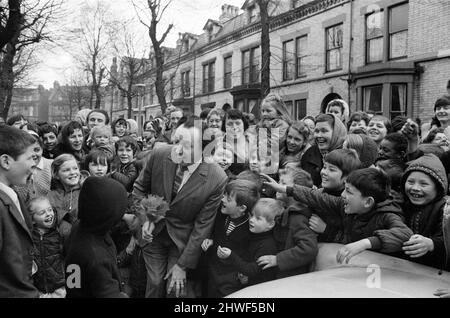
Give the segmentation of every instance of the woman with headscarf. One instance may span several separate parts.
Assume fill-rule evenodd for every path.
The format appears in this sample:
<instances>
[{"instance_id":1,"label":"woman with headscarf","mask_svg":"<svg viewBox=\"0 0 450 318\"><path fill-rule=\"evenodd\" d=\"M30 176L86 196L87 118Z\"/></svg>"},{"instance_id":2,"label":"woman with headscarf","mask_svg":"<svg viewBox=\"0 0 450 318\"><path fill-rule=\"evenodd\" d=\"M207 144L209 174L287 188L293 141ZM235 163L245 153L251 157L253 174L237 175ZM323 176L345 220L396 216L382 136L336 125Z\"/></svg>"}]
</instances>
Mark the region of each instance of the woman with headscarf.
<instances>
[{"instance_id":1,"label":"woman with headscarf","mask_svg":"<svg viewBox=\"0 0 450 318\"><path fill-rule=\"evenodd\" d=\"M315 144L305 152L301 160L301 168L310 173L314 184L319 188L322 182L320 172L323 166L323 157L328 153L336 149L341 149L347 135L347 131L345 126L340 119L333 114L321 114L316 117L314 134Z\"/></svg>"}]
</instances>

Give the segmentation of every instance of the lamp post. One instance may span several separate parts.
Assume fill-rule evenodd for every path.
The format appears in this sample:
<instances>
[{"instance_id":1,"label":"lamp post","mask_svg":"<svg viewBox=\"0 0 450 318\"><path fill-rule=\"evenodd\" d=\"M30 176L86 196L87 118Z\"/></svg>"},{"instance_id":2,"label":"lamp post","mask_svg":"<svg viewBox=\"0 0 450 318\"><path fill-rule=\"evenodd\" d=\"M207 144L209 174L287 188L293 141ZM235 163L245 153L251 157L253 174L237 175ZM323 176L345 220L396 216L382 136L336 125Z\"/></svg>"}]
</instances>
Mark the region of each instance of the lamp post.
<instances>
[{"instance_id":1,"label":"lamp post","mask_svg":"<svg viewBox=\"0 0 450 318\"><path fill-rule=\"evenodd\" d=\"M141 83L137 83L139 84L134 84L133 86L142 88L141 103L138 103L138 130L139 136L142 136L142 124L143 124L141 116L142 108L144 102L145 90L146 85Z\"/></svg>"}]
</instances>

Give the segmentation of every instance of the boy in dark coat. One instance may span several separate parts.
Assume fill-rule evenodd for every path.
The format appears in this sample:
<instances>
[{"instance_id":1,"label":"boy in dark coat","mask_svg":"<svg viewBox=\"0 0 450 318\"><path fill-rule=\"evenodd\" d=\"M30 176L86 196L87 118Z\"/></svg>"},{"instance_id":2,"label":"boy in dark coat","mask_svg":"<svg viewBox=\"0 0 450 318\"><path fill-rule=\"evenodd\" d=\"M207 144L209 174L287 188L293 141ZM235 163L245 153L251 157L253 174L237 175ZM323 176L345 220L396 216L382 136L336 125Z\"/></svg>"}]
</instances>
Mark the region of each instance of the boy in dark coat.
<instances>
[{"instance_id":1,"label":"boy in dark coat","mask_svg":"<svg viewBox=\"0 0 450 318\"><path fill-rule=\"evenodd\" d=\"M217 252L218 257L222 259L229 259L232 265L242 274L248 278L248 285L253 285L272 280L276 278L276 268L263 269L257 262L258 258L265 255L274 255L277 251L276 243L273 234L273 229L275 225L275 217L280 215L283 211L283 207L280 201L269 198L262 198L257 202L252 211L252 214L249 220L249 227L251 234L249 238L248 249L243 257L228 248L219 246Z\"/></svg>"},{"instance_id":2,"label":"boy in dark coat","mask_svg":"<svg viewBox=\"0 0 450 318\"><path fill-rule=\"evenodd\" d=\"M50 204L49 200L45 197L38 197L33 199L29 203L29 209L34 224L34 228L32 232L35 248L34 259L37 265L37 271L33 277L35 285L41 293L41 298L64 298L66 294L65 287L65 272L63 252L63 241L56 227L57 222L56 218L56 214Z\"/></svg>"},{"instance_id":3,"label":"boy in dark coat","mask_svg":"<svg viewBox=\"0 0 450 318\"><path fill-rule=\"evenodd\" d=\"M26 208L20 201L12 186L19 185L26 185L26 181L32 172L32 168L35 164L33 146L35 142L34 138L26 132L10 126L0 126L0 133L0 298L13 297L38 297L38 291L34 285L32 279L33 257L33 242L31 233L32 225L30 216Z\"/></svg>"},{"instance_id":4,"label":"boy in dark coat","mask_svg":"<svg viewBox=\"0 0 450 318\"><path fill-rule=\"evenodd\" d=\"M122 219L127 205L127 194L125 188L117 181L103 177L89 177L84 183L79 196L79 221L73 228L68 240L65 262L68 275L67 281L71 281L71 285L66 282L67 298L90 298L95 297L104 298L127 297L122 291L121 281L117 261L117 254L115 245L109 233L112 227ZM79 284L76 284L76 279L72 282L69 277L74 268L78 268L80 273Z\"/></svg>"},{"instance_id":5,"label":"boy in dark coat","mask_svg":"<svg viewBox=\"0 0 450 318\"><path fill-rule=\"evenodd\" d=\"M211 239L205 239L202 244L202 249L207 252L208 264L208 297L223 297L236 291L243 287L239 278L239 273L229 260L218 257L218 250L220 246L228 248L238 255L243 257L247 251L250 236L249 225L249 213L259 198L259 194L257 185L250 181L244 180L234 180L227 184L221 206L220 211L216 216L213 232Z\"/></svg>"},{"instance_id":6,"label":"boy in dark coat","mask_svg":"<svg viewBox=\"0 0 450 318\"><path fill-rule=\"evenodd\" d=\"M343 227L338 231L334 243L347 244L337 252L336 258L339 263L347 262L354 256L367 249L388 253L399 252L404 244L412 235L412 231L404 224L401 209L389 199L389 180L385 173L374 168L355 170L347 177L345 189L341 197L334 197L309 188L295 185L291 187L281 186L267 176L267 185L273 188L278 192L286 193L301 202L316 209L317 213L329 214L333 213L341 216Z\"/></svg>"}]
</instances>

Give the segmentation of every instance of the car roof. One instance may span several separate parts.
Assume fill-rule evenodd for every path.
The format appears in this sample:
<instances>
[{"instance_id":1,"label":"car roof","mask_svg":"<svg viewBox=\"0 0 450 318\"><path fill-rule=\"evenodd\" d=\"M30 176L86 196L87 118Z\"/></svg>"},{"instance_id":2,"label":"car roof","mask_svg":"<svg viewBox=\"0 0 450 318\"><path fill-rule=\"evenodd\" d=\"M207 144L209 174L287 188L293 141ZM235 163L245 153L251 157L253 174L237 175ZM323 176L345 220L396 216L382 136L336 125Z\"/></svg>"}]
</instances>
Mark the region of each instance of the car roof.
<instances>
[{"instance_id":1,"label":"car roof","mask_svg":"<svg viewBox=\"0 0 450 318\"><path fill-rule=\"evenodd\" d=\"M335 255L342 244L320 244L318 256L312 267L314 271L309 273L290 277L248 287L228 296L232 298L349 298L405 298L412 297L416 298L427 297L432 297L436 289L450 287L450 273L437 269L394 257L370 251L366 251L352 258L348 264L337 264Z\"/></svg>"}]
</instances>

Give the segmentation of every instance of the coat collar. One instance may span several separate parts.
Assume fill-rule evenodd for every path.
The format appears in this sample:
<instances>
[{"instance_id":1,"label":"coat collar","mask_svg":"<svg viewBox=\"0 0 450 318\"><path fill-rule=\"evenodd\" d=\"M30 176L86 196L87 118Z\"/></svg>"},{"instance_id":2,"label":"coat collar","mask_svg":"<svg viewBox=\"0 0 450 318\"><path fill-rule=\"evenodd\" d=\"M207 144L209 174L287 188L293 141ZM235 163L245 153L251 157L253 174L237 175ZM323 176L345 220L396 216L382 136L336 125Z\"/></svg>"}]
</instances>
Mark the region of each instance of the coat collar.
<instances>
[{"instance_id":1,"label":"coat collar","mask_svg":"<svg viewBox=\"0 0 450 318\"><path fill-rule=\"evenodd\" d=\"M4 205L9 207L8 210L16 221L27 233L30 239L32 239L32 237L30 229L32 229L32 222L30 216L22 202L21 202L19 198L19 202L21 207L23 218L22 217L20 212L17 208L16 205L7 194L2 191L0 191L0 201L2 201Z\"/></svg>"}]
</instances>

